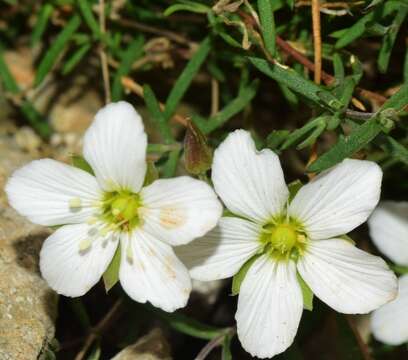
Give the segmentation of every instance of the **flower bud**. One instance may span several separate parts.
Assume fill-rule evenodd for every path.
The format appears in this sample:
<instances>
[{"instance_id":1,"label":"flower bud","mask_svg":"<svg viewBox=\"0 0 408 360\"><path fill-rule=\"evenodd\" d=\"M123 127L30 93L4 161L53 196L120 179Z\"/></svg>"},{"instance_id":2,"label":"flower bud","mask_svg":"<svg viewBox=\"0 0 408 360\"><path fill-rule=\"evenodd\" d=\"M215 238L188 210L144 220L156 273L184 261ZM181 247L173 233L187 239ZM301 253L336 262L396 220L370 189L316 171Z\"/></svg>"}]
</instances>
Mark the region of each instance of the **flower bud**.
<instances>
[{"instance_id":1,"label":"flower bud","mask_svg":"<svg viewBox=\"0 0 408 360\"><path fill-rule=\"evenodd\" d=\"M185 135L184 144L184 149L185 167L188 172L195 175L202 174L206 172L211 167L213 154L212 149L208 145L206 139L204 135L198 127L192 122L189 119L187 122L187 130Z\"/></svg>"}]
</instances>

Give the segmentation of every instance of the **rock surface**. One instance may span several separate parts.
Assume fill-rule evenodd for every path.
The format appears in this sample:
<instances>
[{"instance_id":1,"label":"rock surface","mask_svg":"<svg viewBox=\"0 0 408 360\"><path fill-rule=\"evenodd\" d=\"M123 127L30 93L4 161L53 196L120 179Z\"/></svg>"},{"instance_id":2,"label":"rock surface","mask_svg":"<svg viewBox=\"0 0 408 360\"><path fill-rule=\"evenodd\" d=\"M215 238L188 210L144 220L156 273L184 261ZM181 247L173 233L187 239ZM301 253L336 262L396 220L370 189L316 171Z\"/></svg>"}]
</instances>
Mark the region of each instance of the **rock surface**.
<instances>
[{"instance_id":1,"label":"rock surface","mask_svg":"<svg viewBox=\"0 0 408 360\"><path fill-rule=\"evenodd\" d=\"M135 344L129 346L124 349L113 358L110 360L171 360L170 347L162 332L159 328L154 329L148 334L139 339Z\"/></svg>"},{"instance_id":2,"label":"rock surface","mask_svg":"<svg viewBox=\"0 0 408 360\"><path fill-rule=\"evenodd\" d=\"M30 155L21 151L15 141L5 135L0 135L0 360L29 360L39 358L43 352L47 350L48 345L53 338L55 330L54 325L57 307L57 295L49 289L45 282L40 276L38 266L38 258L39 250L44 239L49 233L47 229L32 224L20 216L11 208L7 204L4 188L7 178L14 169L31 160Z\"/></svg>"}]
</instances>

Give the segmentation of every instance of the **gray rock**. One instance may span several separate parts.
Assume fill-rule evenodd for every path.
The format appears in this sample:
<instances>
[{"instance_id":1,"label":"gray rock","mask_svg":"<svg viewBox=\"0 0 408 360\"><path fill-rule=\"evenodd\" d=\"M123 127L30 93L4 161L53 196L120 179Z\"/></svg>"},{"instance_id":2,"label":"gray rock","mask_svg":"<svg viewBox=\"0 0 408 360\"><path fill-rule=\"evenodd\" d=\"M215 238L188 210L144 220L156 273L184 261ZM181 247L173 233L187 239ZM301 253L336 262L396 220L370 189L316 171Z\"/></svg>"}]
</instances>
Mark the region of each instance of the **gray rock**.
<instances>
[{"instance_id":1,"label":"gray rock","mask_svg":"<svg viewBox=\"0 0 408 360\"><path fill-rule=\"evenodd\" d=\"M32 224L16 213L13 209L8 206L4 192L4 186L8 177L13 170L30 160L29 155L21 151L13 140L5 136L0 136L0 360L27 360L36 359L45 351L54 337L55 330L54 325L57 308L57 296L47 285L40 275L38 265L38 255L42 242L49 233L47 229Z\"/></svg>"},{"instance_id":2,"label":"gray rock","mask_svg":"<svg viewBox=\"0 0 408 360\"><path fill-rule=\"evenodd\" d=\"M172 360L171 354L170 347L162 332L159 328L154 329L148 334L139 339L136 343L127 347L120 352L113 358L110 360Z\"/></svg>"}]
</instances>

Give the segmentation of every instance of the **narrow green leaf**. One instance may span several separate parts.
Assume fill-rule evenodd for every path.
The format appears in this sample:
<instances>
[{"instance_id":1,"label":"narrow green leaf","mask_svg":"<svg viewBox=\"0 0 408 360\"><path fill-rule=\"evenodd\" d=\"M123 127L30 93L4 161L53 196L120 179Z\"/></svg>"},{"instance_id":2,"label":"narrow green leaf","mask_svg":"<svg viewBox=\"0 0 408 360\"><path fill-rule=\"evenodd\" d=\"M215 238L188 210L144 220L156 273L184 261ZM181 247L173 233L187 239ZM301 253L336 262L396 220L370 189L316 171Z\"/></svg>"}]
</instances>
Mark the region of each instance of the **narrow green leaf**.
<instances>
[{"instance_id":1,"label":"narrow green leaf","mask_svg":"<svg viewBox=\"0 0 408 360\"><path fill-rule=\"evenodd\" d=\"M231 295L235 296L239 294L240 288L243 281L248 271L252 265L261 254L257 254L253 256L243 264L239 271L234 276L232 282Z\"/></svg>"},{"instance_id":2,"label":"narrow green leaf","mask_svg":"<svg viewBox=\"0 0 408 360\"><path fill-rule=\"evenodd\" d=\"M108 292L119 280L119 271L121 255L121 250L120 246L118 246L112 259L107 269L106 270L103 275L103 280L106 292Z\"/></svg>"},{"instance_id":3,"label":"narrow green leaf","mask_svg":"<svg viewBox=\"0 0 408 360\"><path fill-rule=\"evenodd\" d=\"M282 145L280 150L284 150L304 139L308 140L311 136L315 139L315 130L320 131L319 136L321 132L326 126L328 117L327 115L323 115L316 118L310 121L302 127L294 131L287 137L285 141Z\"/></svg>"},{"instance_id":4,"label":"narrow green leaf","mask_svg":"<svg viewBox=\"0 0 408 360\"><path fill-rule=\"evenodd\" d=\"M272 8L271 0L258 0L258 8L260 17L261 29L264 41L265 46L269 53L273 56L275 56L276 50L276 30L275 25L274 14Z\"/></svg>"},{"instance_id":5,"label":"narrow green leaf","mask_svg":"<svg viewBox=\"0 0 408 360\"><path fill-rule=\"evenodd\" d=\"M218 328L204 324L194 319L188 317L180 313L175 312L171 313L168 313L152 306L148 304L142 306L147 310L152 312L157 315L160 319L164 320L170 327L177 331L185 334L190 336L206 340L210 340L221 335L226 333L227 329Z\"/></svg>"},{"instance_id":6,"label":"narrow green leaf","mask_svg":"<svg viewBox=\"0 0 408 360\"><path fill-rule=\"evenodd\" d=\"M34 26L31 37L31 46L33 46L37 44L40 40L46 29L49 20L54 10L54 8L52 4L48 3L45 3L41 8L38 14L37 20L35 25Z\"/></svg>"},{"instance_id":7,"label":"narrow green leaf","mask_svg":"<svg viewBox=\"0 0 408 360\"><path fill-rule=\"evenodd\" d=\"M224 340L222 346L222 355L221 359L224 360L232 360L231 345L232 336L228 334L224 337Z\"/></svg>"},{"instance_id":8,"label":"narrow green leaf","mask_svg":"<svg viewBox=\"0 0 408 360\"><path fill-rule=\"evenodd\" d=\"M286 86L280 83L278 83L278 85L281 90L283 95L289 104L294 107L298 106L299 102L299 100L296 94L290 89Z\"/></svg>"},{"instance_id":9,"label":"narrow green leaf","mask_svg":"<svg viewBox=\"0 0 408 360\"><path fill-rule=\"evenodd\" d=\"M86 360L99 360L101 356L101 349L99 341L97 341L94 345L90 353L87 357Z\"/></svg>"},{"instance_id":10,"label":"narrow green leaf","mask_svg":"<svg viewBox=\"0 0 408 360\"><path fill-rule=\"evenodd\" d=\"M387 143L387 149L391 156L397 159L403 163L407 165L408 165L408 149L403 145L389 136L387 136L388 145Z\"/></svg>"},{"instance_id":11,"label":"narrow green leaf","mask_svg":"<svg viewBox=\"0 0 408 360\"><path fill-rule=\"evenodd\" d=\"M100 38L101 34L98 22L95 18L91 8L92 4L92 3L87 0L77 0L80 11L83 17L85 22L87 25L91 30L95 38Z\"/></svg>"},{"instance_id":12,"label":"narrow green leaf","mask_svg":"<svg viewBox=\"0 0 408 360\"><path fill-rule=\"evenodd\" d=\"M20 106L20 110L29 123L37 132L42 138L46 139L50 136L52 131L48 123L42 114L38 112L30 101L24 100Z\"/></svg>"},{"instance_id":13,"label":"narrow green leaf","mask_svg":"<svg viewBox=\"0 0 408 360\"><path fill-rule=\"evenodd\" d=\"M179 0L179 3L170 6L163 12L164 16L169 16L174 13L180 11L189 11L189 12L205 14L212 10L211 9L211 8L201 3L199 3L192 1L183 0Z\"/></svg>"},{"instance_id":14,"label":"narrow green leaf","mask_svg":"<svg viewBox=\"0 0 408 360\"><path fill-rule=\"evenodd\" d=\"M384 103L380 110L381 111L382 111L386 109L393 109L397 112L404 109L408 104L408 83L404 83L399 90Z\"/></svg>"},{"instance_id":15,"label":"narrow green leaf","mask_svg":"<svg viewBox=\"0 0 408 360\"><path fill-rule=\"evenodd\" d=\"M69 59L67 59L62 68L62 74L65 75L69 74L80 62L88 52L90 50L91 46L88 42L78 48L72 55Z\"/></svg>"},{"instance_id":16,"label":"narrow green leaf","mask_svg":"<svg viewBox=\"0 0 408 360\"><path fill-rule=\"evenodd\" d=\"M345 31L335 44L335 48L338 49L342 48L348 45L360 37L365 33L367 26L379 20L395 11L399 11L403 5L398 1L393 1L391 0L374 8L371 12L362 17L353 25Z\"/></svg>"},{"instance_id":17,"label":"narrow green leaf","mask_svg":"<svg viewBox=\"0 0 408 360\"><path fill-rule=\"evenodd\" d=\"M169 178L174 177L174 176L176 172L180 154L180 149L176 149L176 150L171 151L167 160L163 167L163 177L165 178Z\"/></svg>"},{"instance_id":18,"label":"narrow green leaf","mask_svg":"<svg viewBox=\"0 0 408 360\"><path fill-rule=\"evenodd\" d=\"M189 87L193 79L197 73L201 66L205 60L211 48L211 42L209 37L206 37L201 43L198 49L186 66L174 85L169 95L165 104L164 116L167 122L174 113L180 101Z\"/></svg>"},{"instance_id":19,"label":"narrow green leaf","mask_svg":"<svg viewBox=\"0 0 408 360\"><path fill-rule=\"evenodd\" d=\"M93 169L92 168L89 164L82 156L78 155L72 155L71 158L71 162L73 166L85 171L93 175L94 175Z\"/></svg>"},{"instance_id":20,"label":"narrow green leaf","mask_svg":"<svg viewBox=\"0 0 408 360\"><path fill-rule=\"evenodd\" d=\"M153 91L150 86L146 84L143 88L144 98L147 108L151 116L153 121L156 123L160 133L165 143L169 144L173 142L173 138L169 124L166 120L162 111L161 111L159 103Z\"/></svg>"},{"instance_id":21,"label":"narrow green leaf","mask_svg":"<svg viewBox=\"0 0 408 360\"><path fill-rule=\"evenodd\" d=\"M256 79L247 86L243 88L239 95L219 112L203 124L199 124L202 131L207 134L219 128L225 124L228 120L241 111L246 107L255 96L260 82ZM201 126L204 125L204 127Z\"/></svg>"},{"instance_id":22,"label":"narrow green leaf","mask_svg":"<svg viewBox=\"0 0 408 360\"><path fill-rule=\"evenodd\" d=\"M345 71L343 62L340 54L338 53L334 53L333 56L333 61L334 73L336 80L340 83L342 82L345 76Z\"/></svg>"},{"instance_id":23,"label":"narrow green leaf","mask_svg":"<svg viewBox=\"0 0 408 360\"><path fill-rule=\"evenodd\" d=\"M2 82L5 90L13 94L17 94L21 91L20 90L17 83L9 70L9 69L4 59L2 50L1 52L0 50L0 79Z\"/></svg>"},{"instance_id":24,"label":"narrow green leaf","mask_svg":"<svg viewBox=\"0 0 408 360\"><path fill-rule=\"evenodd\" d=\"M400 11L398 11L391 25L390 29L383 38L382 45L378 57L378 67L380 72L386 73L389 65L389 61L396 38L400 28L405 19L408 14L408 7L401 7Z\"/></svg>"},{"instance_id":25,"label":"narrow green leaf","mask_svg":"<svg viewBox=\"0 0 408 360\"><path fill-rule=\"evenodd\" d=\"M303 308L309 311L313 311L313 298L314 296L312 291L305 281L303 279L299 273L297 271L297 279L299 283L302 292L303 300Z\"/></svg>"},{"instance_id":26,"label":"narrow green leaf","mask_svg":"<svg viewBox=\"0 0 408 360\"><path fill-rule=\"evenodd\" d=\"M74 15L67 23L63 30L59 34L39 64L34 83L36 87L43 81L46 76L51 70L64 48L78 29L81 23L80 17L78 15Z\"/></svg>"},{"instance_id":27,"label":"narrow green leaf","mask_svg":"<svg viewBox=\"0 0 408 360\"><path fill-rule=\"evenodd\" d=\"M269 63L265 60L260 58L249 57L249 59L256 68L272 79L309 99L330 110L333 112L338 110L339 106L339 102L336 97L326 90L301 76L297 72L290 68L282 65L274 65Z\"/></svg>"},{"instance_id":28,"label":"narrow green leaf","mask_svg":"<svg viewBox=\"0 0 408 360\"><path fill-rule=\"evenodd\" d=\"M350 157L369 143L383 130L383 128L376 117L374 117L356 128L349 136L345 137L341 136L336 144L329 150L312 163L308 168L308 172L319 172L332 167L346 158Z\"/></svg>"},{"instance_id":29,"label":"narrow green leaf","mask_svg":"<svg viewBox=\"0 0 408 360\"><path fill-rule=\"evenodd\" d=\"M288 130L274 130L268 135L267 140L267 144L268 148L269 148L276 151L278 148L286 140L290 133Z\"/></svg>"},{"instance_id":30,"label":"narrow green leaf","mask_svg":"<svg viewBox=\"0 0 408 360\"><path fill-rule=\"evenodd\" d=\"M120 63L118 68L114 76L112 87L112 101L118 101L122 99L123 95L122 77L126 76L130 73L133 63L143 55L143 51L144 39L142 36L138 36L132 41L122 55Z\"/></svg>"}]
</instances>

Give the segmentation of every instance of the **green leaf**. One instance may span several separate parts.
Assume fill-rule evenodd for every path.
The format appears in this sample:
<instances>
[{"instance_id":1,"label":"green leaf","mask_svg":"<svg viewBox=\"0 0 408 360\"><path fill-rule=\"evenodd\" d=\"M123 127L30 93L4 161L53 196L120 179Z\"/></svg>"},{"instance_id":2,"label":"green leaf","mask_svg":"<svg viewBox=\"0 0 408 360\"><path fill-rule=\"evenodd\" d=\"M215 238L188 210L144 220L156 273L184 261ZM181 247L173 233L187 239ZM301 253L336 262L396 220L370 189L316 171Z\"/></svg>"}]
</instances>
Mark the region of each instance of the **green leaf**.
<instances>
[{"instance_id":1,"label":"green leaf","mask_svg":"<svg viewBox=\"0 0 408 360\"><path fill-rule=\"evenodd\" d=\"M63 29L52 44L39 64L34 83L35 86L39 86L46 76L51 70L64 48L78 29L81 23L80 17L78 15L74 15L67 23Z\"/></svg>"},{"instance_id":2,"label":"green leaf","mask_svg":"<svg viewBox=\"0 0 408 360\"><path fill-rule=\"evenodd\" d=\"M325 115L322 115L310 121L302 127L294 131L286 138L285 142L281 146L280 150L284 150L288 148L294 144L298 143L300 140L305 139L301 145L303 145L312 139L314 141L316 138L325 129L329 116Z\"/></svg>"},{"instance_id":3,"label":"green leaf","mask_svg":"<svg viewBox=\"0 0 408 360\"><path fill-rule=\"evenodd\" d=\"M121 250L120 246L117 246L117 248L113 257L108 267L104 273L103 276L103 280L106 292L108 292L119 280L119 271L121 255Z\"/></svg>"},{"instance_id":4,"label":"green leaf","mask_svg":"<svg viewBox=\"0 0 408 360\"><path fill-rule=\"evenodd\" d=\"M98 22L95 18L91 7L92 3L87 0L77 0L80 11L87 25L91 30L95 38L100 38L101 34L101 33Z\"/></svg>"},{"instance_id":5,"label":"green leaf","mask_svg":"<svg viewBox=\"0 0 408 360\"><path fill-rule=\"evenodd\" d=\"M201 43L198 49L188 63L174 85L169 95L165 104L164 116L167 122L174 113L180 101L189 87L193 79L197 73L203 63L207 57L211 48L211 42L209 37L206 37Z\"/></svg>"},{"instance_id":6,"label":"green leaf","mask_svg":"<svg viewBox=\"0 0 408 360\"><path fill-rule=\"evenodd\" d=\"M346 30L342 34L335 44L335 48L338 49L342 48L348 45L360 37L365 33L367 26L379 20L395 11L399 11L403 5L398 1L387 1L386 3L376 7L370 12L361 18L353 25Z\"/></svg>"},{"instance_id":7,"label":"green leaf","mask_svg":"<svg viewBox=\"0 0 408 360\"><path fill-rule=\"evenodd\" d=\"M249 59L256 68L272 79L311 100L325 108L334 112L339 110L339 105L341 105L334 95L311 81L306 79L290 68L286 66L275 64L271 64L262 58L249 57Z\"/></svg>"},{"instance_id":8,"label":"green leaf","mask_svg":"<svg viewBox=\"0 0 408 360\"><path fill-rule=\"evenodd\" d=\"M208 121L203 124L197 124L205 134L207 134L219 128L225 124L228 120L241 111L246 107L255 96L260 82L256 79L249 84L250 85L245 86L236 98L227 105L220 111L215 115L211 117Z\"/></svg>"},{"instance_id":9,"label":"green leaf","mask_svg":"<svg viewBox=\"0 0 408 360\"><path fill-rule=\"evenodd\" d=\"M3 53L0 49L0 79L6 91L11 93L14 94L18 94L20 91L18 85L10 71L4 59Z\"/></svg>"},{"instance_id":10,"label":"green leaf","mask_svg":"<svg viewBox=\"0 0 408 360\"><path fill-rule=\"evenodd\" d=\"M169 178L174 177L174 176L176 172L180 154L181 150L180 149L176 149L176 150L171 151L167 160L163 167L163 177L165 178Z\"/></svg>"},{"instance_id":11,"label":"green leaf","mask_svg":"<svg viewBox=\"0 0 408 360\"><path fill-rule=\"evenodd\" d=\"M200 322L194 319L188 317L180 313L175 312L171 313L168 313L152 306L148 304L144 304L143 307L147 310L152 312L165 322L172 328L177 331L190 336L206 340L210 340L214 338L222 335L226 333L228 329L219 328L207 325Z\"/></svg>"},{"instance_id":12,"label":"green leaf","mask_svg":"<svg viewBox=\"0 0 408 360\"><path fill-rule=\"evenodd\" d=\"M385 34L379 54L378 59L378 63L379 71L383 73L387 71L392 50L400 28L405 19L408 14L408 7L401 7L397 13L392 23L389 31Z\"/></svg>"},{"instance_id":13,"label":"green leaf","mask_svg":"<svg viewBox=\"0 0 408 360\"><path fill-rule=\"evenodd\" d=\"M385 110L386 109L393 109L397 112L404 109L408 104L408 83L404 83L399 90L384 103L380 110L381 111Z\"/></svg>"},{"instance_id":14,"label":"green leaf","mask_svg":"<svg viewBox=\"0 0 408 360\"><path fill-rule=\"evenodd\" d=\"M388 143L386 147L391 156L395 158L405 164L408 165L408 149L390 136L386 137Z\"/></svg>"},{"instance_id":15,"label":"green leaf","mask_svg":"<svg viewBox=\"0 0 408 360\"><path fill-rule=\"evenodd\" d=\"M45 3L41 8L38 15L36 23L34 26L31 37L31 46L33 46L37 44L40 40L46 29L49 20L54 10L54 8L52 4L48 3Z\"/></svg>"},{"instance_id":16,"label":"green leaf","mask_svg":"<svg viewBox=\"0 0 408 360\"><path fill-rule=\"evenodd\" d=\"M383 130L383 129L376 116L358 127L347 137L341 136L336 144L329 150L314 161L308 168L308 172L319 172L332 167L346 158L350 157L369 143Z\"/></svg>"},{"instance_id":17,"label":"green leaf","mask_svg":"<svg viewBox=\"0 0 408 360\"><path fill-rule=\"evenodd\" d=\"M273 56L275 56L276 50L276 33L274 15L272 8L271 0L258 0L258 7L260 18L261 28L262 34L264 41L265 46L269 53Z\"/></svg>"},{"instance_id":18,"label":"green leaf","mask_svg":"<svg viewBox=\"0 0 408 360\"><path fill-rule=\"evenodd\" d=\"M173 138L169 124L160 108L160 105L153 91L150 86L146 84L143 88L144 98L147 108L153 120L156 124L162 136L165 143L169 144L173 142Z\"/></svg>"},{"instance_id":19,"label":"green leaf","mask_svg":"<svg viewBox=\"0 0 408 360\"><path fill-rule=\"evenodd\" d=\"M43 139L48 139L52 132L50 127L44 116L39 113L31 102L25 99L20 106L20 110L29 123L38 133Z\"/></svg>"},{"instance_id":20,"label":"green leaf","mask_svg":"<svg viewBox=\"0 0 408 360\"><path fill-rule=\"evenodd\" d=\"M303 300L303 308L309 311L313 311L313 298L314 296L312 291L305 281L303 279L299 273L297 271L297 279L299 283L302 292Z\"/></svg>"},{"instance_id":21,"label":"green leaf","mask_svg":"<svg viewBox=\"0 0 408 360\"><path fill-rule=\"evenodd\" d=\"M179 0L179 3L170 6L163 12L164 16L169 16L174 13L180 11L189 11L189 12L205 14L212 10L211 9L211 8L201 3L199 3L192 1L183 0Z\"/></svg>"},{"instance_id":22,"label":"green leaf","mask_svg":"<svg viewBox=\"0 0 408 360\"><path fill-rule=\"evenodd\" d=\"M221 359L224 360L232 360L231 348L231 344L232 336L229 334L227 334L224 338L224 340L222 346L222 355Z\"/></svg>"},{"instance_id":23,"label":"green leaf","mask_svg":"<svg viewBox=\"0 0 408 360\"><path fill-rule=\"evenodd\" d=\"M289 196L289 203L293 200L297 193L303 185L303 184L300 180L296 180L288 184Z\"/></svg>"},{"instance_id":24,"label":"green leaf","mask_svg":"<svg viewBox=\"0 0 408 360\"><path fill-rule=\"evenodd\" d=\"M257 254L253 256L243 264L239 271L233 276L231 294L232 295L234 296L239 294L240 289L242 282L244 279L248 271L252 265L255 261L261 254Z\"/></svg>"},{"instance_id":25,"label":"green leaf","mask_svg":"<svg viewBox=\"0 0 408 360\"><path fill-rule=\"evenodd\" d=\"M290 133L289 130L274 130L268 135L267 140L267 144L268 148L269 148L276 151L288 137Z\"/></svg>"},{"instance_id":26,"label":"green leaf","mask_svg":"<svg viewBox=\"0 0 408 360\"><path fill-rule=\"evenodd\" d=\"M79 47L72 55L69 59L67 59L62 68L62 74L65 75L69 74L80 62L88 52L90 50L91 46L89 43L85 43L85 44Z\"/></svg>"},{"instance_id":27,"label":"green leaf","mask_svg":"<svg viewBox=\"0 0 408 360\"><path fill-rule=\"evenodd\" d=\"M85 171L93 175L94 175L93 169L92 168L89 164L82 156L78 155L71 155L71 162L73 166Z\"/></svg>"},{"instance_id":28,"label":"green leaf","mask_svg":"<svg viewBox=\"0 0 408 360\"><path fill-rule=\"evenodd\" d=\"M130 73L133 64L136 60L142 56L144 51L143 47L144 43L144 38L141 36L137 36L129 45L125 51L123 52L119 66L114 76L112 87L112 101L118 101L122 99L123 95L122 77L126 76Z\"/></svg>"}]
</instances>

